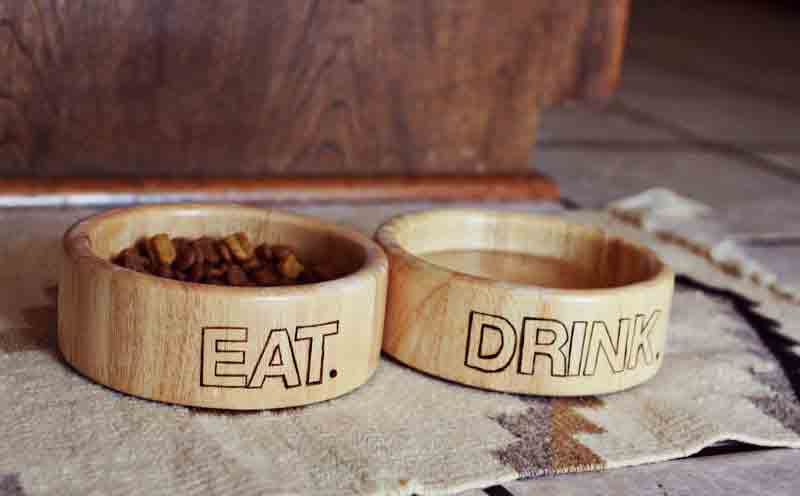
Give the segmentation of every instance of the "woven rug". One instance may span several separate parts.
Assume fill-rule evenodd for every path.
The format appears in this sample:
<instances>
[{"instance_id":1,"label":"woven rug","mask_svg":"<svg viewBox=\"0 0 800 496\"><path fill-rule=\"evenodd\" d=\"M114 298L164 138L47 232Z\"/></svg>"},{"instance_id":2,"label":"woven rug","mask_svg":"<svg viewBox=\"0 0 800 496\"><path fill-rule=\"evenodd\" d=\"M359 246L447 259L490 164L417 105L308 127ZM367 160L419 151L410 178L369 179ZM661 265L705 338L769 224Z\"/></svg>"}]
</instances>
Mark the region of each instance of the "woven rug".
<instances>
[{"instance_id":1,"label":"woven rug","mask_svg":"<svg viewBox=\"0 0 800 496\"><path fill-rule=\"evenodd\" d=\"M605 212L565 212L561 214L581 222L600 225L653 246L679 274L664 366L652 381L626 392L601 397L550 399L486 392L445 382L413 371L385 357L371 382L343 398L302 408L250 413L230 413L166 405L113 392L78 375L61 360L55 346L57 274L60 235L73 220L91 212L75 209L6 211L0 215L1 254L5 263L0 266L0 437L0 494L266 494L299 492L322 494L446 494L514 479L564 472L607 469L684 457L720 440L737 440L765 446L800 447L800 357L800 306L746 280L726 274L705 257L617 220ZM397 208L348 207L314 212L342 219L367 231Z\"/></svg>"}]
</instances>

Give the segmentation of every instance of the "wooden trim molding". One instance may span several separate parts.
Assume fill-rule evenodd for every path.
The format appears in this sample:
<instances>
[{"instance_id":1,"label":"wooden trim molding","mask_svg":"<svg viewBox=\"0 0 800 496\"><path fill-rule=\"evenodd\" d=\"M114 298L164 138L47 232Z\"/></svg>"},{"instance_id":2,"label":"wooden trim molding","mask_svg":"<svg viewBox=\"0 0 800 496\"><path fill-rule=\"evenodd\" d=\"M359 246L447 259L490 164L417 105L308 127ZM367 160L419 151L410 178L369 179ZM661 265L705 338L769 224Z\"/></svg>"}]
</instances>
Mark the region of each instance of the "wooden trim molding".
<instances>
[{"instance_id":1,"label":"wooden trim molding","mask_svg":"<svg viewBox=\"0 0 800 496\"><path fill-rule=\"evenodd\" d=\"M559 193L557 185L547 177L534 173L529 175L493 176L425 176L297 178L221 179L0 179L0 207L65 206L94 206L193 201L206 202L225 201L275 203L283 204L340 202L361 203L395 201L473 201L477 200L514 201L558 199Z\"/></svg>"}]
</instances>

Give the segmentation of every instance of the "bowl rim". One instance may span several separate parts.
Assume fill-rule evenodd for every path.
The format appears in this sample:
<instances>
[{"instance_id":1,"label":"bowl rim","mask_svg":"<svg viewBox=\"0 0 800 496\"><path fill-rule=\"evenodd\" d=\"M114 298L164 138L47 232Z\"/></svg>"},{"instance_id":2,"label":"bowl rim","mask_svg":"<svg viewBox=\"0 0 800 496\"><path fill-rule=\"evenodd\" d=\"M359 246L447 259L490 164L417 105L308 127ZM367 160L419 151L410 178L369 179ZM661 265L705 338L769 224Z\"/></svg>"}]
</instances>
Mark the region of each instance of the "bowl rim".
<instances>
[{"instance_id":1,"label":"bowl rim","mask_svg":"<svg viewBox=\"0 0 800 496\"><path fill-rule=\"evenodd\" d=\"M388 254L401 257L423 270L430 271L482 286L523 291L533 291L559 297L580 299L585 297L618 296L622 293L635 292L659 287L674 280L674 272L652 249L640 243L618 235L610 234L607 230L597 226L568 221L556 214L536 214L532 213L471 208L438 208L417 212L413 212L395 216L382 223L376 231L375 238ZM454 270L427 260L409 249L399 238L399 233L416 221L424 221L447 216L477 216L488 218L501 219L506 222L519 221L567 225L585 231L594 231L605 237L607 242L616 240L630 246L640 254L656 261L659 267L655 273L642 280L620 286L579 289L558 288L513 282Z\"/></svg>"},{"instance_id":2,"label":"bowl rim","mask_svg":"<svg viewBox=\"0 0 800 496\"><path fill-rule=\"evenodd\" d=\"M115 208L96 213L73 223L64 233L62 243L65 256L88 262L100 270L118 272L150 284L154 283L185 290L189 289L201 291L223 291L231 295L271 298L303 297L323 291L345 289L362 281L365 276L388 271L388 259L381 246L354 228L309 215L296 213L270 207L262 207L230 203L165 203ZM248 212L297 223L328 232L351 241L365 250L365 260L358 269L342 277L323 282L267 287L245 287L218 285L176 280L134 270L115 264L111 260L100 256L93 250L90 236L93 230L109 220L144 212L157 212L172 216L186 211L192 215L205 215L226 212L233 214L237 212Z\"/></svg>"}]
</instances>

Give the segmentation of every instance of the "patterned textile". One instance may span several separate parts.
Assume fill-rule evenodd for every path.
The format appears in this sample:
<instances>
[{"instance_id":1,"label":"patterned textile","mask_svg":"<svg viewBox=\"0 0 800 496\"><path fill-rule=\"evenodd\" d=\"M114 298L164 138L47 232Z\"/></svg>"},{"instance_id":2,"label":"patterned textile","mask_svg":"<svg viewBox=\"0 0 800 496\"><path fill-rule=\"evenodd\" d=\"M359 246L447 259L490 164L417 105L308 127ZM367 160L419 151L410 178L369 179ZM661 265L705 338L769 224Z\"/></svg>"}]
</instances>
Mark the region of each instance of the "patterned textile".
<instances>
[{"instance_id":1,"label":"patterned textile","mask_svg":"<svg viewBox=\"0 0 800 496\"><path fill-rule=\"evenodd\" d=\"M683 457L721 440L737 440L765 446L800 447L800 357L800 306L750 282L724 273L703 257L615 219L603 212L569 212L561 214L581 222L601 225L653 246L679 274L664 367L654 379L639 387L613 395L575 399L550 399L480 391L423 375L385 357L371 382L356 391L336 400L300 408L249 413L231 413L166 405L119 394L80 376L61 360L55 346L57 273L60 234L74 220L91 212L84 210L39 210L4 211L0 216L0 232L6 241L0 248L4 263L0 268L0 436L0 494L112 494L303 493L442 494L530 476L626 466ZM369 232L392 208L339 207L313 213L344 219Z\"/></svg>"}]
</instances>

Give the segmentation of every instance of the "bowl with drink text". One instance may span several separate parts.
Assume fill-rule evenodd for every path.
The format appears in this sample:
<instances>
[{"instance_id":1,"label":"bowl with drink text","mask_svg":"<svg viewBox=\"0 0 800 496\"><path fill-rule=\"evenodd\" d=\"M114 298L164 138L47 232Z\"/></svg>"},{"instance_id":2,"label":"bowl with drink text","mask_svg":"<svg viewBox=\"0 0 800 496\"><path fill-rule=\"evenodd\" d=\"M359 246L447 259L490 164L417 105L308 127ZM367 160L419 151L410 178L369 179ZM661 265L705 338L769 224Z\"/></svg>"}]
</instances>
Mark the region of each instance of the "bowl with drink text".
<instances>
[{"instance_id":1,"label":"bowl with drink text","mask_svg":"<svg viewBox=\"0 0 800 496\"><path fill-rule=\"evenodd\" d=\"M675 274L648 248L612 235L599 228L570 223L557 217L481 210L442 209L399 216L382 225L375 236L388 255L391 266L383 349L387 354L418 370L459 383L492 390L551 396L572 396L609 393L626 389L650 379L662 366Z\"/></svg>"}]
</instances>

